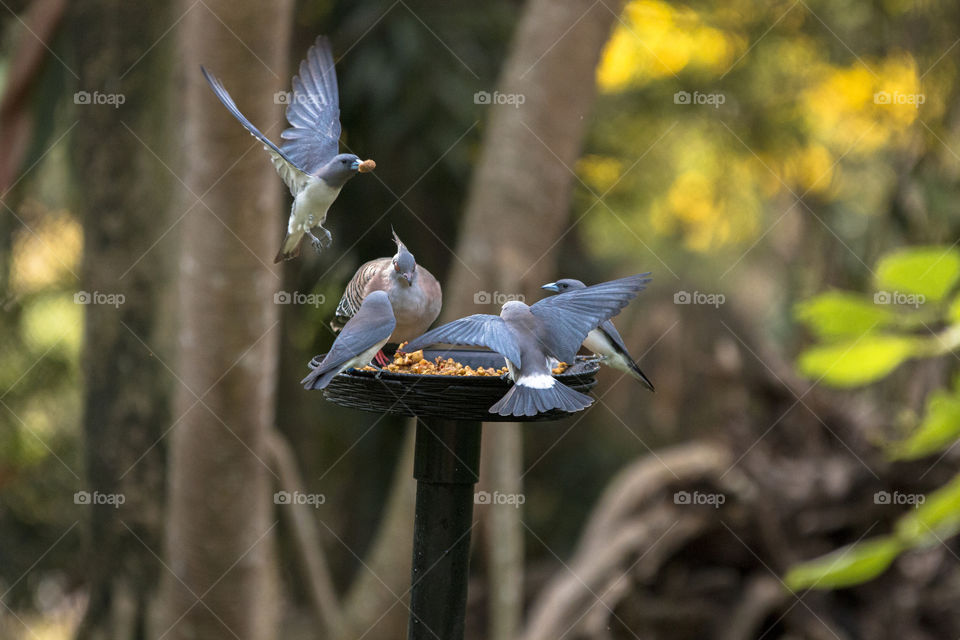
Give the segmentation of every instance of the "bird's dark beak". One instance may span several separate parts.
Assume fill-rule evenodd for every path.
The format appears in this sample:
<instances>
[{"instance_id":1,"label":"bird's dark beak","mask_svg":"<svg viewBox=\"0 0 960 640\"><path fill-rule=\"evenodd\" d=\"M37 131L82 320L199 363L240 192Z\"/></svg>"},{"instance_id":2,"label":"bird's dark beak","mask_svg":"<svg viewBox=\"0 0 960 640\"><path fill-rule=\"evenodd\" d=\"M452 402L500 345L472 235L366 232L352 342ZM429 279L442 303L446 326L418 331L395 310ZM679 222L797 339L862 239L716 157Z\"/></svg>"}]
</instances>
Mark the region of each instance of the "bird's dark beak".
<instances>
[{"instance_id":1,"label":"bird's dark beak","mask_svg":"<svg viewBox=\"0 0 960 640\"><path fill-rule=\"evenodd\" d=\"M559 292L559 287L556 282L552 282L554 283L549 283L542 286L541 289L555 292Z\"/></svg>"},{"instance_id":2,"label":"bird's dark beak","mask_svg":"<svg viewBox=\"0 0 960 640\"><path fill-rule=\"evenodd\" d=\"M412 284L413 274L408 272L404 273L400 275L405 279L409 286Z\"/></svg>"}]
</instances>

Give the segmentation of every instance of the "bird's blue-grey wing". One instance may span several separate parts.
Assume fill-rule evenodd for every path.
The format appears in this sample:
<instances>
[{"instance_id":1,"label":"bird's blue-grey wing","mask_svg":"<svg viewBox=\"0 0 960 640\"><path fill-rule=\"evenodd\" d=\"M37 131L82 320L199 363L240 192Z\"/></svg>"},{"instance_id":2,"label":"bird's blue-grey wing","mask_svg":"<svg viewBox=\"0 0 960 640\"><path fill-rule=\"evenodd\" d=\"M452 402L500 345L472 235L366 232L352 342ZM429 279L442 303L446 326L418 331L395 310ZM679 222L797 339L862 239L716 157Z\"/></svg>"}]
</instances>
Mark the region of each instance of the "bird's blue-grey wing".
<instances>
[{"instance_id":1,"label":"bird's blue-grey wing","mask_svg":"<svg viewBox=\"0 0 960 640\"><path fill-rule=\"evenodd\" d=\"M600 324L597 328L605 334L606 334L613 346L625 354L629 357L629 352L621 336L611 320L606 320Z\"/></svg>"},{"instance_id":2,"label":"bird's blue-grey wing","mask_svg":"<svg viewBox=\"0 0 960 640\"><path fill-rule=\"evenodd\" d=\"M355 316L348 321L341 331L324 360L318 368L324 371L339 367L376 345L388 339L395 329L396 321L392 312L388 309L369 308L362 306Z\"/></svg>"},{"instance_id":3,"label":"bird's blue-grey wing","mask_svg":"<svg viewBox=\"0 0 960 640\"><path fill-rule=\"evenodd\" d=\"M271 160L279 174L294 196L301 191L309 179L308 175L304 172L303 167L277 146L268 138L242 114L220 79L214 76L201 66L201 70L210 87L221 102L236 119L246 128L248 132L260 141L271 156Z\"/></svg>"},{"instance_id":4,"label":"bird's blue-grey wing","mask_svg":"<svg viewBox=\"0 0 960 640\"><path fill-rule=\"evenodd\" d=\"M403 349L408 352L416 351L430 345L439 343L459 345L485 346L502 355L517 366L521 366L520 349L512 332L500 317L486 314L475 314L451 322L431 330L407 344Z\"/></svg>"},{"instance_id":5,"label":"bird's blue-grey wing","mask_svg":"<svg viewBox=\"0 0 960 640\"><path fill-rule=\"evenodd\" d=\"M293 78L292 84L293 90L286 111L286 118L291 126L283 131L281 136L285 141L282 146L283 152L308 174L314 174L338 153L341 130L338 88L333 57L329 40L323 36L319 36L300 65L298 75Z\"/></svg>"},{"instance_id":6,"label":"bird's blue-grey wing","mask_svg":"<svg viewBox=\"0 0 960 640\"><path fill-rule=\"evenodd\" d=\"M618 313L642 290L651 279L648 272L568 292L541 300L530 307L531 312L543 322L538 332L538 338L548 353L561 361L572 363L581 345L589 332Z\"/></svg>"}]
</instances>

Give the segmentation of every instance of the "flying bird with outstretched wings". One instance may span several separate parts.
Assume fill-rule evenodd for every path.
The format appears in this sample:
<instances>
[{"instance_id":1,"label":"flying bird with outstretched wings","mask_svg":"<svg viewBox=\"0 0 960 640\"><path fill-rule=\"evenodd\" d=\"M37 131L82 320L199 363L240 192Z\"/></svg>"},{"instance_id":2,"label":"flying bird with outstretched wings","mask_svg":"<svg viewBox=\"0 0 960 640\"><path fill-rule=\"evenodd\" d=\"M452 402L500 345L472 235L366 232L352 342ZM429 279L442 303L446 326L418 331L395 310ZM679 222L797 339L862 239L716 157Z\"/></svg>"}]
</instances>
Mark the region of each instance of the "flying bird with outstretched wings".
<instances>
[{"instance_id":1,"label":"flying bird with outstretched wings","mask_svg":"<svg viewBox=\"0 0 960 640\"><path fill-rule=\"evenodd\" d=\"M294 199L287 225L286 233L274 262L291 259L299 255L301 239L307 234L318 253L332 243L332 235L323 226L330 208L346 182L356 174L372 171L376 166L373 160L362 161L352 153L339 153L339 140L341 131L338 89L333 57L328 39L321 35L309 50L292 81L292 93L288 94L286 118L291 126L280 134L284 141L279 148L242 114L220 80L201 66L201 71L217 97L250 134L262 142L280 176L288 187Z\"/></svg>"}]
</instances>

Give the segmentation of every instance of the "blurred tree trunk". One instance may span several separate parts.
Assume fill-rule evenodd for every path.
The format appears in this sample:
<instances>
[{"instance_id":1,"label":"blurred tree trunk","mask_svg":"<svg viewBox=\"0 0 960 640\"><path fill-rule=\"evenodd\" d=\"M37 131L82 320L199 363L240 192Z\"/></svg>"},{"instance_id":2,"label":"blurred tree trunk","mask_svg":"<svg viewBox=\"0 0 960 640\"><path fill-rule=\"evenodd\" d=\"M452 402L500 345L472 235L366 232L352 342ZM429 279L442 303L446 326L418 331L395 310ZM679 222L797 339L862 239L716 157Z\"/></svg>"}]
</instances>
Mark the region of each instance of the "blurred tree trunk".
<instances>
[{"instance_id":1,"label":"blurred tree trunk","mask_svg":"<svg viewBox=\"0 0 960 640\"><path fill-rule=\"evenodd\" d=\"M407 420L405 437L396 464L390 490L377 531L363 562L363 566L355 576L343 601L343 624L338 634L330 634L336 640L351 640L362 636L368 640L386 640L397 637L397 629L404 629L410 612L407 606L396 604L396 594L403 594L403 602L410 602L407 593L410 582L413 539L413 518L415 503L416 483L413 477L415 418Z\"/></svg>"},{"instance_id":2,"label":"blurred tree trunk","mask_svg":"<svg viewBox=\"0 0 960 640\"><path fill-rule=\"evenodd\" d=\"M267 5L258 2L217 0L195 6L186 0L180 4L186 13L180 40L185 60L185 110L183 143L186 160L185 183L192 193L207 195L183 220L179 296L181 331L178 367L183 383L175 393L175 415L182 417L172 435L166 561L175 575L167 575L164 587L164 613L157 632L172 640L236 637L253 640L277 637L278 626L272 482L267 441L274 416L279 309L271 302L281 280L271 264L282 223L281 185L267 157L217 100L198 71L201 63L220 76L250 119L277 138L282 111L273 98L275 91L288 89L287 53L293 4L288 0Z\"/></svg>"},{"instance_id":3,"label":"blurred tree trunk","mask_svg":"<svg viewBox=\"0 0 960 640\"><path fill-rule=\"evenodd\" d=\"M169 317L163 311L172 269L171 257L156 247L147 260L137 262L151 242L168 229L171 177L152 155L168 156L170 121L170 47L162 42L141 60L146 43L157 41L173 19L169 1L140 6L123 0L91 0L73 5L68 21L80 91L124 95L120 108L105 104L77 104L70 150L76 184L76 207L84 227L82 290L125 296L121 305L95 304L86 305L83 366L86 478L82 490L124 494L125 502L118 510L109 505L92 505L84 575L89 585L89 603L77 637L85 639L143 638L160 568L154 555L161 547L164 482L164 446L153 446L169 425L170 376L163 366Z\"/></svg>"},{"instance_id":4,"label":"blurred tree trunk","mask_svg":"<svg viewBox=\"0 0 960 640\"><path fill-rule=\"evenodd\" d=\"M554 278L556 257L547 255L556 248L568 222L570 191L574 169L595 97L595 70L603 47L624 2L595 3L590 0L530 0L520 24L497 89L502 93L523 95L521 106L490 105L489 122L484 138L480 162L472 180L464 221L456 251L466 266L457 260L445 291L447 319L484 311L498 313L497 308L479 309L473 297L479 290L522 294L536 300L540 285ZM489 639L506 640L516 636L522 610L523 535L520 510L510 505L498 505L499 513L488 519L486 528L491 600ZM485 430L486 485L506 493L521 491L522 438L519 424L498 424ZM497 456L498 464L489 465L490 454Z\"/></svg>"}]
</instances>

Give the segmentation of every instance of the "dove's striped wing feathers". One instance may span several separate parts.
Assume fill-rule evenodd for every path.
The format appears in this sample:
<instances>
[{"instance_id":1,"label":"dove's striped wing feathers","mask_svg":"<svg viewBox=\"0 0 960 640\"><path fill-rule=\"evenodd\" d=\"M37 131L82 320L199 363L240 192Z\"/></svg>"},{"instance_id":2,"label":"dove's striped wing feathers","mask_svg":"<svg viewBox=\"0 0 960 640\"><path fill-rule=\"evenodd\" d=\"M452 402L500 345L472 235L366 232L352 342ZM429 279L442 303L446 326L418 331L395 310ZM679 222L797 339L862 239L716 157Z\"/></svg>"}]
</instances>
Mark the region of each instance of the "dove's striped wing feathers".
<instances>
[{"instance_id":1,"label":"dove's striped wing feathers","mask_svg":"<svg viewBox=\"0 0 960 640\"><path fill-rule=\"evenodd\" d=\"M347 285L335 312L335 317L331 322L331 327L338 332L358 311L366 294L366 288L370 281L381 273L383 269L391 267L392 262L391 258L379 258L363 264L356 272Z\"/></svg>"},{"instance_id":2,"label":"dove's striped wing feathers","mask_svg":"<svg viewBox=\"0 0 960 640\"><path fill-rule=\"evenodd\" d=\"M538 339L550 355L564 362L572 363L581 345L590 331L617 314L642 290L651 279L648 272L568 292L540 300L529 308L543 323L538 333Z\"/></svg>"},{"instance_id":3,"label":"dove's striped wing feathers","mask_svg":"<svg viewBox=\"0 0 960 640\"><path fill-rule=\"evenodd\" d=\"M248 131L253 136L263 143L265 150L270 154L272 162L278 173L290 190L292 195L296 196L304 188L311 178L293 158L278 147L270 140L242 114L220 80L214 76L201 66L201 70L211 88L220 101L228 110Z\"/></svg>"},{"instance_id":4,"label":"dove's striped wing feathers","mask_svg":"<svg viewBox=\"0 0 960 640\"><path fill-rule=\"evenodd\" d=\"M338 89L333 58L329 41L325 36L319 36L308 52L292 82L293 91L286 112L286 117L291 126L282 132L281 136L285 141L282 147L285 154L308 174L314 175L338 153L341 130Z\"/></svg>"}]
</instances>

